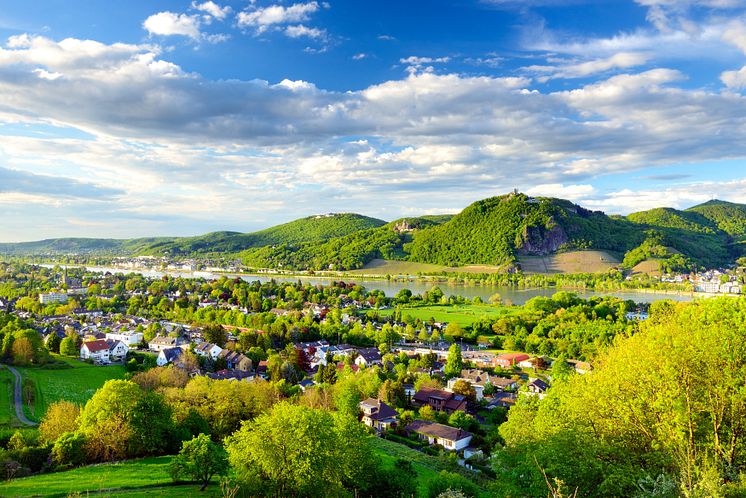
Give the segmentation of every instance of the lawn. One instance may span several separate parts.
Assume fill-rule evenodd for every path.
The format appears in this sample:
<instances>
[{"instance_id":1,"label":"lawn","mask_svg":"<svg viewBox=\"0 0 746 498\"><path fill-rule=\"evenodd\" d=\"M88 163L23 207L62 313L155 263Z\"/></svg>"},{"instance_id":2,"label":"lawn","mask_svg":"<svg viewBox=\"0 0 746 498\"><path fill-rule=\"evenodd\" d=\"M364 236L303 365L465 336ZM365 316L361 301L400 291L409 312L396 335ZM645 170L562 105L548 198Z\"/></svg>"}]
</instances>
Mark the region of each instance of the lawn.
<instances>
[{"instance_id":1,"label":"lawn","mask_svg":"<svg viewBox=\"0 0 746 498\"><path fill-rule=\"evenodd\" d=\"M437 322L454 322L463 327L469 326L474 322L485 316L492 319L505 315L510 311L506 307L483 304L481 305L439 305L423 306L401 309L403 317L409 314L414 320L418 318L423 321L428 321L431 317ZM393 313L394 309L380 310L380 315L387 316Z\"/></svg>"},{"instance_id":2,"label":"lawn","mask_svg":"<svg viewBox=\"0 0 746 498\"><path fill-rule=\"evenodd\" d=\"M17 368L26 382L26 378L34 383L35 391L35 399L32 407L27 405L23 406L27 415L31 420L40 420L46 411L49 404L62 399L71 401L82 405L109 379L123 378L125 371L122 365L98 366L85 363L75 359L67 358L57 355L53 355L55 362L62 362L68 366L64 368L55 368L35 367Z\"/></svg>"},{"instance_id":3,"label":"lawn","mask_svg":"<svg viewBox=\"0 0 746 498\"><path fill-rule=\"evenodd\" d=\"M188 484L174 485L168 472L168 466L172 457L168 456L160 456L128 461L120 463L93 465L64 472L46 474L18 479L0 484L0 496L9 497L31 497L35 496L54 497L65 497L71 494L78 493L85 495L92 494L101 494L107 496L157 496L162 497L201 496L207 498L221 496L217 481L203 493L199 493L199 486Z\"/></svg>"},{"instance_id":4,"label":"lawn","mask_svg":"<svg viewBox=\"0 0 746 498\"><path fill-rule=\"evenodd\" d=\"M9 370L2 368L0 371L0 426L9 426L14 425L17 421L13 404L13 392L14 378L12 374Z\"/></svg>"}]
</instances>

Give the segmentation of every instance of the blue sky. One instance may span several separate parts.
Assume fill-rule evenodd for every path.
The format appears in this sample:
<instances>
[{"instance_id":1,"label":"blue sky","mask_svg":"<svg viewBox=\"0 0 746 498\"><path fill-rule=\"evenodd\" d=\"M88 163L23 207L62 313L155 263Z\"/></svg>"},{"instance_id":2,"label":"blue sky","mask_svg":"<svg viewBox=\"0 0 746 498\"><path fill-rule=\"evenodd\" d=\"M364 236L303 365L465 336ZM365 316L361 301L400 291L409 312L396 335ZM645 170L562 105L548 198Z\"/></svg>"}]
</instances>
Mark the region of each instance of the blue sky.
<instances>
[{"instance_id":1,"label":"blue sky","mask_svg":"<svg viewBox=\"0 0 746 498\"><path fill-rule=\"evenodd\" d=\"M388 220L407 215L457 212L472 201L516 189L535 194L567 198L591 208L622 214L663 205L684 208L714 197L746 203L746 0L501 0L337 2L301 1L141 1L113 2L65 0L11 3L0 14L0 242L64 236L124 237L198 234L214 230L248 231L322 212L358 212Z\"/></svg>"}]
</instances>

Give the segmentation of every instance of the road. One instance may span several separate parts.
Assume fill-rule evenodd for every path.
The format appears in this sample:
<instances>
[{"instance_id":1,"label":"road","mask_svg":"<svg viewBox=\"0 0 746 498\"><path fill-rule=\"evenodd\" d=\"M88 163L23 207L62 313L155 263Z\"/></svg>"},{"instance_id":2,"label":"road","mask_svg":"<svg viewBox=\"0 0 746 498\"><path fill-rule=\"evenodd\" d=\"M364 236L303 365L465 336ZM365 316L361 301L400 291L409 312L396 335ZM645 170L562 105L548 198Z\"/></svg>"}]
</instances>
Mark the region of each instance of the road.
<instances>
[{"instance_id":1,"label":"road","mask_svg":"<svg viewBox=\"0 0 746 498\"><path fill-rule=\"evenodd\" d=\"M22 379L20 373L14 368L8 365L5 366L15 375L14 390L14 402L17 419L23 424L31 426L37 425L37 423L30 420L25 416L23 409Z\"/></svg>"}]
</instances>

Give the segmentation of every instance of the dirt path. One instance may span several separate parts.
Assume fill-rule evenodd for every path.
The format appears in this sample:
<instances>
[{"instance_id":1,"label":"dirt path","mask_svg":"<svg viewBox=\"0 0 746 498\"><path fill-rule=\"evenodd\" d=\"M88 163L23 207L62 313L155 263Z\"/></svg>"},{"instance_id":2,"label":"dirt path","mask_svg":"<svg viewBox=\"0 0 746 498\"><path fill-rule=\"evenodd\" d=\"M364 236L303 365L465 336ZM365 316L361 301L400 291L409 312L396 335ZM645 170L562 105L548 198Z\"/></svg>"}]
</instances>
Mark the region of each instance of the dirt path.
<instances>
[{"instance_id":1,"label":"dirt path","mask_svg":"<svg viewBox=\"0 0 746 498\"><path fill-rule=\"evenodd\" d=\"M7 369L15 376L14 389L14 403L17 419L23 424L31 426L37 425L37 423L30 420L25 416L23 409L22 379L21 374L14 368L6 364Z\"/></svg>"}]
</instances>

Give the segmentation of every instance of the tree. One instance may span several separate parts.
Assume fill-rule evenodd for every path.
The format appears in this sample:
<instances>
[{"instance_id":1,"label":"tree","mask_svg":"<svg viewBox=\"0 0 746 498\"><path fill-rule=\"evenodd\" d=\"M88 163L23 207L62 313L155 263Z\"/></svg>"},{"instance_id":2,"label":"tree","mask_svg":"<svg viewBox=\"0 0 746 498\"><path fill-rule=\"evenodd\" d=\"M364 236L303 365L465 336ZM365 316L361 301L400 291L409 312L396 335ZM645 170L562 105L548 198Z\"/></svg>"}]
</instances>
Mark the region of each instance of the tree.
<instances>
[{"instance_id":1,"label":"tree","mask_svg":"<svg viewBox=\"0 0 746 498\"><path fill-rule=\"evenodd\" d=\"M67 356L79 356L79 351L77 341L74 337L69 336L61 340L60 349L60 354Z\"/></svg>"},{"instance_id":2,"label":"tree","mask_svg":"<svg viewBox=\"0 0 746 498\"><path fill-rule=\"evenodd\" d=\"M228 336L227 332L223 326L218 324L210 325L203 328L202 333L204 340L211 343L215 344L223 348L227 342Z\"/></svg>"},{"instance_id":3,"label":"tree","mask_svg":"<svg viewBox=\"0 0 746 498\"><path fill-rule=\"evenodd\" d=\"M446 377L449 378L460 376L463 368L463 362L460 345L454 343L450 346L446 364L444 370Z\"/></svg>"},{"instance_id":4,"label":"tree","mask_svg":"<svg viewBox=\"0 0 746 498\"><path fill-rule=\"evenodd\" d=\"M202 491L207 487L213 476L217 475L222 476L226 475L229 468L227 454L223 448L211 441L210 437L205 434L200 434L191 440L183 442L181 450L171 463L170 472L173 479L177 480L183 476L187 476L202 484L200 490Z\"/></svg>"},{"instance_id":5,"label":"tree","mask_svg":"<svg viewBox=\"0 0 746 498\"><path fill-rule=\"evenodd\" d=\"M46 345L47 349L51 352L58 353L60 352L61 339L57 333L51 332L46 341Z\"/></svg>"},{"instance_id":6,"label":"tree","mask_svg":"<svg viewBox=\"0 0 746 498\"><path fill-rule=\"evenodd\" d=\"M53 446L51 455L53 463L59 467L78 466L84 464L86 460L85 445L86 440L83 435L71 432L64 432L56 440Z\"/></svg>"},{"instance_id":7,"label":"tree","mask_svg":"<svg viewBox=\"0 0 746 498\"><path fill-rule=\"evenodd\" d=\"M41 436L44 441L51 443L57 440L63 433L74 432L77 428L77 419L80 414L80 408L77 404L64 400L60 400L50 404L39 426L39 431Z\"/></svg>"},{"instance_id":8,"label":"tree","mask_svg":"<svg viewBox=\"0 0 746 498\"><path fill-rule=\"evenodd\" d=\"M452 385L452 390L455 394L459 394L467 397L470 402L476 402L476 391L472 384L468 381L463 379L459 379Z\"/></svg>"},{"instance_id":9,"label":"tree","mask_svg":"<svg viewBox=\"0 0 746 498\"><path fill-rule=\"evenodd\" d=\"M17 365L28 365L34 358L34 349L29 339L22 337L15 340L12 347L13 363Z\"/></svg>"},{"instance_id":10,"label":"tree","mask_svg":"<svg viewBox=\"0 0 746 498\"><path fill-rule=\"evenodd\" d=\"M243 424L241 429L226 439L226 446L233 469L249 495L274 496L333 496L341 494L343 490L357 487L363 473L371 463L372 456L364 426L351 417L283 402L274 406L271 411Z\"/></svg>"}]
</instances>

